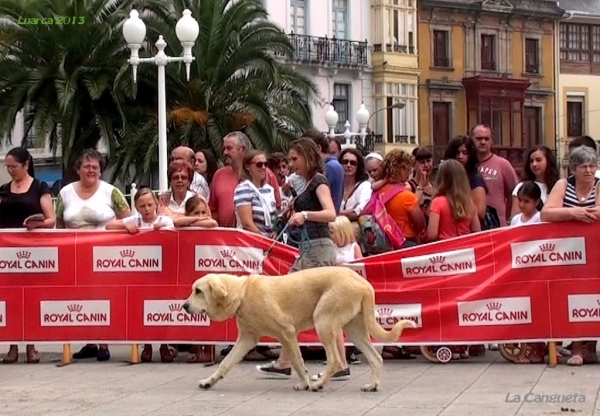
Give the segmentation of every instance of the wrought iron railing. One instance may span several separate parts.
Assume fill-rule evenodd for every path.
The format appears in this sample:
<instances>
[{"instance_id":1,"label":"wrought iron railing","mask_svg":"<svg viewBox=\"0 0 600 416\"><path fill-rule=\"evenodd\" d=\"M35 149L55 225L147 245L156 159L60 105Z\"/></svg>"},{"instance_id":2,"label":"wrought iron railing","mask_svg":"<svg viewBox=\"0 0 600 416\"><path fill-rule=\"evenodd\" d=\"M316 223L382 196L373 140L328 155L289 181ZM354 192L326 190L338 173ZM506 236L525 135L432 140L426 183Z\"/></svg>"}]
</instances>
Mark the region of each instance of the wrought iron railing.
<instances>
[{"instance_id":1,"label":"wrought iron railing","mask_svg":"<svg viewBox=\"0 0 600 416\"><path fill-rule=\"evenodd\" d=\"M288 37L295 50L295 58L303 62L319 64L326 63L332 63L353 66L364 66L368 65L368 45L367 41L355 41L349 40L324 37L319 37L290 33Z\"/></svg>"}]
</instances>

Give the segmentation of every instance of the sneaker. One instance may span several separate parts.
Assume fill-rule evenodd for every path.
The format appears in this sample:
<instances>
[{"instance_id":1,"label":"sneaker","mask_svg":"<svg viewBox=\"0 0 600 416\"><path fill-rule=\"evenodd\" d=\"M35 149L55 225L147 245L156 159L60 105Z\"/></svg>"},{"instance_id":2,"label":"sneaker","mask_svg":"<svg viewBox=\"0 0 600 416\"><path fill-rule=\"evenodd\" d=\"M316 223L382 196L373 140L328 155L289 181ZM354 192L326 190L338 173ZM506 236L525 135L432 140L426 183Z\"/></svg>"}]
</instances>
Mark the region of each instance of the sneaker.
<instances>
[{"instance_id":1,"label":"sneaker","mask_svg":"<svg viewBox=\"0 0 600 416\"><path fill-rule=\"evenodd\" d=\"M488 349L492 351L498 351L499 349L498 344L488 344Z\"/></svg>"},{"instance_id":2,"label":"sneaker","mask_svg":"<svg viewBox=\"0 0 600 416\"><path fill-rule=\"evenodd\" d=\"M261 372L267 374L271 376L282 378L287 378L291 377L291 368L276 368L276 361L271 362L271 363L263 365L256 365L256 369Z\"/></svg>"},{"instance_id":3,"label":"sneaker","mask_svg":"<svg viewBox=\"0 0 600 416\"><path fill-rule=\"evenodd\" d=\"M353 352L349 354L347 358L347 362L350 364L355 365L361 364L361 360L358 358L354 352Z\"/></svg>"},{"instance_id":4,"label":"sneaker","mask_svg":"<svg viewBox=\"0 0 600 416\"><path fill-rule=\"evenodd\" d=\"M350 370L351 369L348 368L341 370L336 373L332 376L331 380L340 381L344 381L349 380L350 376ZM312 381L317 381L321 378L323 377L324 373L322 372L317 375L310 376Z\"/></svg>"},{"instance_id":5,"label":"sneaker","mask_svg":"<svg viewBox=\"0 0 600 416\"><path fill-rule=\"evenodd\" d=\"M97 345L92 344L88 344L83 347L79 352L73 354L73 359L80 360L78 359L82 359L97 358L98 356L99 350Z\"/></svg>"}]
</instances>

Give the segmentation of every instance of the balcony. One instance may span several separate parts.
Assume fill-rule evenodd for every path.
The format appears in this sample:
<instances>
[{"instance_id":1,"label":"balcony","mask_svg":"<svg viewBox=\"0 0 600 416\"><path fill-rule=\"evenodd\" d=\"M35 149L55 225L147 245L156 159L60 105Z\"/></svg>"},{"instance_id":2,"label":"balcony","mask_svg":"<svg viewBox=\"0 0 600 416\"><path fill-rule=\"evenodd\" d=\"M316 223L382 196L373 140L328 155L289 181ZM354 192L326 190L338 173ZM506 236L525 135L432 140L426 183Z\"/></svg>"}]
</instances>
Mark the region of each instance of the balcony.
<instances>
[{"instance_id":1,"label":"balcony","mask_svg":"<svg viewBox=\"0 0 600 416\"><path fill-rule=\"evenodd\" d=\"M385 44L386 45L378 44L373 44L373 52L377 53L380 52L390 52L404 54L415 54L415 47L411 45Z\"/></svg>"},{"instance_id":2,"label":"balcony","mask_svg":"<svg viewBox=\"0 0 600 416\"><path fill-rule=\"evenodd\" d=\"M368 65L368 42L355 41L324 37L318 37L291 33L287 35L295 50L295 60L303 63L315 65L323 65L330 64L349 67L363 67Z\"/></svg>"}]
</instances>

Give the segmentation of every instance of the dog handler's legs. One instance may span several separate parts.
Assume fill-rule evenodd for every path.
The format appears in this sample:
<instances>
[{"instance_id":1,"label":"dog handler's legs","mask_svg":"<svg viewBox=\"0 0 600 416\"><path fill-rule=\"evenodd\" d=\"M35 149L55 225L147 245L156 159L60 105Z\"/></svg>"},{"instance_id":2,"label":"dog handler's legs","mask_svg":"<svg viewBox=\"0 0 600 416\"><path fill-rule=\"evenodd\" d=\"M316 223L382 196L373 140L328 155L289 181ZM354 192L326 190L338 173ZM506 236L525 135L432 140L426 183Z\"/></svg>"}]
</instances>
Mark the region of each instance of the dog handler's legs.
<instances>
[{"instance_id":1,"label":"dog handler's legs","mask_svg":"<svg viewBox=\"0 0 600 416\"><path fill-rule=\"evenodd\" d=\"M260 338L258 335L240 332L235 344L232 349L223 360L220 364L216 372L206 379L199 381L199 387L203 389L207 389L213 386L228 373L233 366L241 361L248 352L256 346Z\"/></svg>"}]
</instances>

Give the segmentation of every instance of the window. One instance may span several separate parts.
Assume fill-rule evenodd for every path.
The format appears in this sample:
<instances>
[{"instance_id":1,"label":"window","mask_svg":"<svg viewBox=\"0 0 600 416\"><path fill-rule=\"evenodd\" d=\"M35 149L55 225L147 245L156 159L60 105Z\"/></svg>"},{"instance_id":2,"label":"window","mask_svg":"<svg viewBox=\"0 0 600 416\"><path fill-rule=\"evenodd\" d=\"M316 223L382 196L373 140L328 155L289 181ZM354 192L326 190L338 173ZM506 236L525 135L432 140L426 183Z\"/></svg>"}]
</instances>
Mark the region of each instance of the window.
<instances>
[{"instance_id":1,"label":"window","mask_svg":"<svg viewBox=\"0 0 600 416\"><path fill-rule=\"evenodd\" d=\"M541 121L541 107L524 107L524 121L525 143L525 147L529 149L535 146L543 144L542 142Z\"/></svg>"},{"instance_id":2,"label":"window","mask_svg":"<svg viewBox=\"0 0 600 416\"><path fill-rule=\"evenodd\" d=\"M390 6L383 9L378 8L374 10L374 31L375 35L374 48L375 51L380 51L382 42L386 45L386 51L408 54L416 54L416 46L417 42L416 35L416 18L417 14L414 2L406 1L393 1ZM384 26L380 19L381 11L389 29L387 33L383 33L380 26Z\"/></svg>"},{"instance_id":3,"label":"window","mask_svg":"<svg viewBox=\"0 0 600 416\"><path fill-rule=\"evenodd\" d=\"M560 28L560 58L563 61L588 62L600 63L600 26L579 24L561 23Z\"/></svg>"},{"instance_id":4,"label":"window","mask_svg":"<svg viewBox=\"0 0 600 416\"><path fill-rule=\"evenodd\" d=\"M440 30L433 30L433 67L450 67L450 61L449 40L450 36L448 31Z\"/></svg>"},{"instance_id":5,"label":"window","mask_svg":"<svg viewBox=\"0 0 600 416\"><path fill-rule=\"evenodd\" d=\"M584 102L583 97L567 97L567 137L576 137L584 135Z\"/></svg>"},{"instance_id":6,"label":"window","mask_svg":"<svg viewBox=\"0 0 600 416\"><path fill-rule=\"evenodd\" d=\"M349 95L350 86L346 84L339 84L335 83L334 86L334 92L332 104L335 110L338 114L338 124L336 128L336 133L342 133L345 129L345 124L349 119Z\"/></svg>"},{"instance_id":7,"label":"window","mask_svg":"<svg viewBox=\"0 0 600 416\"><path fill-rule=\"evenodd\" d=\"M481 70L489 70L496 71L496 35L483 34L481 37Z\"/></svg>"},{"instance_id":8,"label":"window","mask_svg":"<svg viewBox=\"0 0 600 416\"><path fill-rule=\"evenodd\" d=\"M384 96L385 107L388 107L385 113L385 128L387 143L393 143L416 144L417 116L417 86L414 84L386 83L382 88ZM405 106L401 109L395 108L388 108L398 102L402 102ZM376 95L378 90L376 85Z\"/></svg>"},{"instance_id":9,"label":"window","mask_svg":"<svg viewBox=\"0 0 600 416\"><path fill-rule=\"evenodd\" d=\"M434 146L445 147L451 139L450 116L450 103L446 102L433 102L432 111L432 142Z\"/></svg>"},{"instance_id":10,"label":"window","mask_svg":"<svg viewBox=\"0 0 600 416\"><path fill-rule=\"evenodd\" d=\"M291 31L295 34L306 34L306 21L305 19L306 15L305 0L291 0L291 21Z\"/></svg>"},{"instance_id":11,"label":"window","mask_svg":"<svg viewBox=\"0 0 600 416\"><path fill-rule=\"evenodd\" d=\"M525 43L525 73L531 73L536 74L540 73L540 53L539 40L531 38L526 38Z\"/></svg>"},{"instance_id":12,"label":"window","mask_svg":"<svg viewBox=\"0 0 600 416\"><path fill-rule=\"evenodd\" d=\"M498 145L502 145L502 139L503 115L501 110L493 108L493 104L490 99L489 105L484 105L481 110L481 124L484 124L490 126L492 130L494 144ZM499 105L496 103L496 107Z\"/></svg>"},{"instance_id":13,"label":"window","mask_svg":"<svg viewBox=\"0 0 600 416\"><path fill-rule=\"evenodd\" d=\"M347 0L333 0L333 37L337 39L347 39Z\"/></svg>"}]
</instances>

